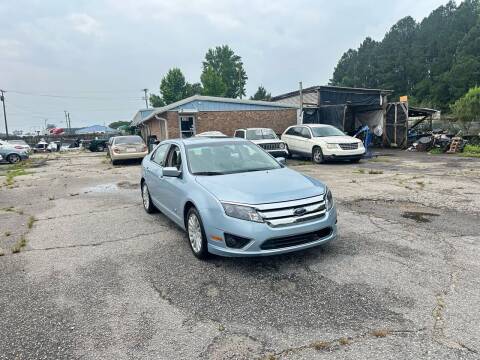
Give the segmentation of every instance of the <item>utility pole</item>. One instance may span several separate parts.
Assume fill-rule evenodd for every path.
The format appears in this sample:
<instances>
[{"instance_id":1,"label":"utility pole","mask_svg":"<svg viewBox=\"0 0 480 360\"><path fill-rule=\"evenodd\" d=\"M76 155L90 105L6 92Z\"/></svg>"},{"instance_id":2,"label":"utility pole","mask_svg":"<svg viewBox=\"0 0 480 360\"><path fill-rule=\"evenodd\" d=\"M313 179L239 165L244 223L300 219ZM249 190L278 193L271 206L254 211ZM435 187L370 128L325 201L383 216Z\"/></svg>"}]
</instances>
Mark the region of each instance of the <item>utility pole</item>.
<instances>
[{"instance_id":1,"label":"utility pole","mask_svg":"<svg viewBox=\"0 0 480 360\"><path fill-rule=\"evenodd\" d=\"M145 93L144 99L145 101L146 109L148 109L149 108L148 103L148 94L147 96L148 89L146 88L141 90Z\"/></svg>"},{"instance_id":2,"label":"utility pole","mask_svg":"<svg viewBox=\"0 0 480 360\"><path fill-rule=\"evenodd\" d=\"M65 110L64 109L65 117L66 127L68 130L68 134L70 134L70 130L69 117L69 113Z\"/></svg>"},{"instance_id":3,"label":"utility pole","mask_svg":"<svg viewBox=\"0 0 480 360\"><path fill-rule=\"evenodd\" d=\"M5 91L0 89L0 100L2 101L3 105L4 120L5 124L6 138L7 141L9 138L8 127L6 114L5 103L5 99L4 95Z\"/></svg>"},{"instance_id":4,"label":"utility pole","mask_svg":"<svg viewBox=\"0 0 480 360\"><path fill-rule=\"evenodd\" d=\"M68 121L69 132L71 133L71 123L70 114L68 111L67 115Z\"/></svg>"}]
</instances>

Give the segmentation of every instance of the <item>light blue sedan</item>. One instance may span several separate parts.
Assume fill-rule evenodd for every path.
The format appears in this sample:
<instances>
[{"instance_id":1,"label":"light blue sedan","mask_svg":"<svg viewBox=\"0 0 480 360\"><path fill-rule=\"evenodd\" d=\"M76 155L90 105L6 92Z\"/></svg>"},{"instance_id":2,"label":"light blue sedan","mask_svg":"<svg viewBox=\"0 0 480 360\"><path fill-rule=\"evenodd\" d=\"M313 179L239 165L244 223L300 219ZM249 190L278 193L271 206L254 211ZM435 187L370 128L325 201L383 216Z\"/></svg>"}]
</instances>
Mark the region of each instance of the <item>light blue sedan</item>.
<instances>
[{"instance_id":1,"label":"light blue sedan","mask_svg":"<svg viewBox=\"0 0 480 360\"><path fill-rule=\"evenodd\" d=\"M258 146L246 140L231 138L216 138L194 137L188 139L164 140L142 161L141 190L144 208L149 214L158 209L165 215L187 232L191 249L196 257L205 258L210 253L226 256L260 256L286 253L325 244L337 237L337 214L331 191L320 181L287 168L282 161L271 156Z\"/></svg>"}]
</instances>

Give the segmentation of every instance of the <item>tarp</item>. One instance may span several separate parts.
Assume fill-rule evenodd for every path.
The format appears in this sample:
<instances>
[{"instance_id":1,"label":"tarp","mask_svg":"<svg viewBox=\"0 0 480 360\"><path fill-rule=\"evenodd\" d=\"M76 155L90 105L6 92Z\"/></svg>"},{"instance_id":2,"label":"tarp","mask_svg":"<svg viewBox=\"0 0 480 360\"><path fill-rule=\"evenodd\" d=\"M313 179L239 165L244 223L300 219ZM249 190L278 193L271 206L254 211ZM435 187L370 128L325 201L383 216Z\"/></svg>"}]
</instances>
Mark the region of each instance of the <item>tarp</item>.
<instances>
[{"instance_id":1,"label":"tarp","mask_svg":"<svg viewBox=\"0 0 480 360\"><path fill-rule=\"evenodd\" d=\"M364 105L381 105L381 96L379 92L367 92L351 90L345 90L331 89L322 87L319 91L320 91L320 106L325 105L347 105L351 106Z\"/></svg>"},{"instance_id":2,"label":"tarp","mask_svg":"<svg viewBox=\"0 0 480 360\"><path fill-rule=\"evenodd\" d=\"M93 125L95 126L92 126L80 129L75 132L77 134L83 134L102 133L113 133L117 132L116 130L105 126L97 125Z\"/></svg>"}]
</instances>

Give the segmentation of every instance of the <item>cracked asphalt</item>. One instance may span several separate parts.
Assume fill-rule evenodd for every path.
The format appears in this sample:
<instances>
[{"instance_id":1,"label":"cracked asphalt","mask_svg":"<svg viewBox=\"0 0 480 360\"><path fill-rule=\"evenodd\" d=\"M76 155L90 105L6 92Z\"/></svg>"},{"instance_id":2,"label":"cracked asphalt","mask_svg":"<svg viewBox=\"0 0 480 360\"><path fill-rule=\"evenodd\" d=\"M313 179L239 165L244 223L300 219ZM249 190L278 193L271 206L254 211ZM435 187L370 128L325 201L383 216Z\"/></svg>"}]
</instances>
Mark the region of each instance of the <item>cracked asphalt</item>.
<instances>
[{"instance_id":1,"label":"cracked asphalt","mask_svg":"<svg viewBox=\"0 0 480 360\"><path fill-rule=\"evenodd\" d=\"M297 158L288 164L297 170L325 181L333 191L339 211L339 239L325 248L268 258L234 259L214 257L203 263L192 256L184 234L161 214L149 215L143 211L138 187L140 167L136 162L112 167L102 154L86 153L51 156L44 166L28 170L32 174L16 177L13 187L0 187L0 254L0 319L0 359L457 359L480 359L480 160L450 156L436 156L392 150L382 152L378 158L358 164L331 164L318 166ZM18 254L10 250L23 237L27 242ZM0 185L5 180L0 164ZM27 227L31 217L34 225Z\"/></svg>"}]
</instances>

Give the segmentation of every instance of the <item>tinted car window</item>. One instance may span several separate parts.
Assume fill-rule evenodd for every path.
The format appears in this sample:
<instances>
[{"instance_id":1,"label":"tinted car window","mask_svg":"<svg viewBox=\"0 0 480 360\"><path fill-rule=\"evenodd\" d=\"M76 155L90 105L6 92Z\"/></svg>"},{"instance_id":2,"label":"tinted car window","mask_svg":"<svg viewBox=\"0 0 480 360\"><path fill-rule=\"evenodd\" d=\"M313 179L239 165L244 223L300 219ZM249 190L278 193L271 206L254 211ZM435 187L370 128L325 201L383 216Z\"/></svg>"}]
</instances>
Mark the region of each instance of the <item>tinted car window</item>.
<instances>
[{"instance_id":1,"label":"tinted car window","mask_svg":"<svg viewBox=\"0 0 480 360\"><path fill-rule=\"evenodd\" d=\"M298 136L298 134L296 132L296 127L291 127L293 128L288 129L286 133L287 135L291 135Z\"/></svg>"},{"instance_id":2,"label":"tinted car window","mask_svg":"<svg viewBox=\"0 0 480 360\"><path fill-rule=\"evenodd\" d=\"M142 144L144 143L142 138L139 136L127 136L123 137L118 137L114 139L114 143L115 145L128 144Z\"/></svg>"},{"instance_id":3,"label":"tinted car window","mask_svg":"<svg viewBox=\"0 0 480 360\"><path fill-rule=\"evenodd\" d=\"M300 131L300 136L304 137L305 138L311 138L310 132L307 127L302 127Z\"/></svg>"},{"instance_id":4,"label":"tinted car window","mask_svg":"<svg viewBox=\"0 0 480 360\"><path fill-rule=\"evenodd\" d=\"M325 126L323 127L312 127L312 130L314 137L339 136L344 136L345 134L340 130L332 126Z\"/></svg>"},{"instance_id":5,"label":"tinted car window","mask_svg":"<svg viewBox=\"0 0 480 360\"><path fill-rule=\"evenodd\" d=\"M182 160L181 156L181 152L178 146L174 145L172 145L170 150L168 154L166 167L176 167L179 171L181 168Z\"/></svg>"},{"instance_id":6,"label":"tinted car window","mask_svg":"<svg viewBox=\"0 0 480 360\"><path fill-rule=\"evenodd\" d=\"M236 131L235 133L235 137L240 138L244 138L245 136L244 131L242 130L240 131Z\"/></svg>"},{"instance_id":7,"label":"tinted car window","mask_svg":"<svg viewBox=\"0 0 480 360\"><path fill-rule=\"evenodd\" d=\"M169 147L169 144L162 144L157 148L152 156L152 161L160 165L160 166L164 166L165 162L165 155Z\"/></svg>"}]
</instances>

